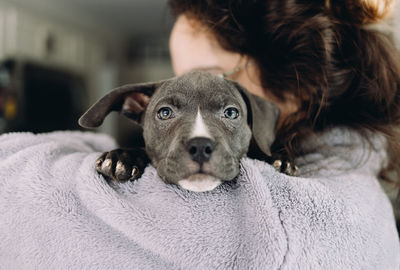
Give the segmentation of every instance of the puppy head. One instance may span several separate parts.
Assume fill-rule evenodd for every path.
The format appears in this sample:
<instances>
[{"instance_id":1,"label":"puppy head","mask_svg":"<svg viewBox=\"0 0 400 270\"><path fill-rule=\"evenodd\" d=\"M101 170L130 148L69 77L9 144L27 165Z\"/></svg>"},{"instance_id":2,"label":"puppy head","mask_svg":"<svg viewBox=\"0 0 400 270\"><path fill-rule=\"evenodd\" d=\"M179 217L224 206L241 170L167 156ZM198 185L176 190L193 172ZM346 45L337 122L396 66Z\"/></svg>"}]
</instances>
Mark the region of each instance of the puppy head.
<instances>
[{"instance_id":1,"label":"puppy head","mask_svg":"<svg viewBox=\"0 0 400 270\"><path fill-rule=\"evenodd\" d=\"M85 127L98 127L110 111L115 110L143 126L146 151L159 175L165 182L177 184L187 189L195 191L205 191L213 189L224 181L229 181L235 178L239 172L239 160L246 155L251 138L265 154L270 155L269 148L274 139L275 126L279 116L279 111L276 106L265 100L249 93L237 83L203 72L195 71L164 81L154 83L134 84L123 86L112 91L91 107L81 118L78 122Z\"/></svg>"}]
</instances>

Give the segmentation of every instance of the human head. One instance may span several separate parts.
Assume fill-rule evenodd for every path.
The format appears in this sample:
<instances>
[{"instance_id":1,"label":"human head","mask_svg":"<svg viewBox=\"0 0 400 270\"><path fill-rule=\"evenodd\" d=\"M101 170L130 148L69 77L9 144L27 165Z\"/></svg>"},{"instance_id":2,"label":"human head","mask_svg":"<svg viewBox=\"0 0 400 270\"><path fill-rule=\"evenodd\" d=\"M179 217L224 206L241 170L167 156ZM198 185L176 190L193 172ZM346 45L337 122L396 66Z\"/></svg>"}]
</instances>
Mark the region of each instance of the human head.
<instances>
[{"instance_id":1,"label":"human head","mask_svg":"<svg viewBox=\"0 0 400 270\"><path fill-rule=\"evenodd\" d=\"M395 49L385 36L367 26L385 17L389 10L393 1L389 0L331 0L326 1L252 0L170 0L169 3L173 13L178 20L184 16L190 20L194 26L198 26L199 32L205 31L224 53L235 55L238 62L250 60L255 70L253 76L257 76L264 94L281 102L287 102L288 98L295 97L292 101L298 109L288 115L278 130L276 146L276 150L284 149L293 157L301 153L296 153L299 144L308 134L336 125L348 126L360 131L365 129L380 131L389 137L395 134L395 126L400 124L400 69Z\"/></svg>"},{"instance_id":2,"label":"human head","mask_svg":"<svg viewBox=\"0 0 400 270\"><path fill-rule=\"evenodd\" d=\"M194 19L183 14L177 18L170 36L170 49L173 67L175 75L181 75L192 70L205 70L228 78L239 82L251 92L266 99L271 100L279 106L281 112L280 123L290 114L298 110L293 98L288 97L285 101L277 99L267 91L264 91L260 78L258 68L248 56L232 51L228 51L221 47L221 46L210 29L202 25Z\"/></svg>"}]
</instances>

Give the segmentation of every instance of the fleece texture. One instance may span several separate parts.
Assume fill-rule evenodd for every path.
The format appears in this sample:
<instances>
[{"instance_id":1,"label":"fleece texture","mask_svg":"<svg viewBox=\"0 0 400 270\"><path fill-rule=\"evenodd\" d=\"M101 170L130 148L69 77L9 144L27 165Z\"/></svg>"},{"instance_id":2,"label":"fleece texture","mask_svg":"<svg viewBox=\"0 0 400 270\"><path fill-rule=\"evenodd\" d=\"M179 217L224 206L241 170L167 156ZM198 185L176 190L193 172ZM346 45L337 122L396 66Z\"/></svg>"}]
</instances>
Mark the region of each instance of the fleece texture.
<instances>
[{"instance_id":1,"label":"fleece texture","mask_svg":"<svg viewBox=\"0 0 400 270\"><path fill-rule=\"evenodd\" d=\"M15 133L0 136L0 269L255 269L400 269L400 248L392 208L375 176L386 162L385 141L378 136L372 136L371 145L364 141L355 132L338 128L314 137L304 144L304 155L298 161L301 177L292 177L279 173L266 163L246 158L242 159L240 174L235 181L224 184L212 191L201 193L190 192L177 186L163 183L152 166L147 167L143 176L137 181L110 186L94 169L95 159L104 151L108 151L116 147L115 142L108 136L91 133L73 132L57 132L45 134Z\"/></svg>"}]
</instances>

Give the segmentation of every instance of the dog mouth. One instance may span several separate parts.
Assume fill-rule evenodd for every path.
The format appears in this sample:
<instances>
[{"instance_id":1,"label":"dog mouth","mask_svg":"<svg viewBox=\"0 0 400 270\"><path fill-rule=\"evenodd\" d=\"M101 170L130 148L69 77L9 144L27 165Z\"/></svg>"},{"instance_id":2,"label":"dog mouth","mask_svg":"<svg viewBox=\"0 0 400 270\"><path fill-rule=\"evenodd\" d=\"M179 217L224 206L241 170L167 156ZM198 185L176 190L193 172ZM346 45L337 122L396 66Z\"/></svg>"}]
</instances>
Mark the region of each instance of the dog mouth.
<instances>
[{"instance_id":1,"label":"dog mouth","mask_svg":"<svg viewBox=\"0 0 400 270\"><path fill-rule=\"evenodd\" d=\"M177 185L184 189L195 192L204 192L213 190L225 182L233 180L238 175L239 166L237 166L233 159L205 162L201 164L185 158L174 157L174 158L169 157L164 159L155 166L158 173L164 182Z\"/></svg>"},{"instance_id":2,"label":"dog mouth","mask_svg":"<svg viewBox=\"0 0 400 270\"><path fill-rule=\"evenodd\" d=\"M196 192L201 192L210 191L222 184L222 180L213 176L213 175L198 172L178 181L178 185L185 189Z\"/></svg>"}]
</instances>

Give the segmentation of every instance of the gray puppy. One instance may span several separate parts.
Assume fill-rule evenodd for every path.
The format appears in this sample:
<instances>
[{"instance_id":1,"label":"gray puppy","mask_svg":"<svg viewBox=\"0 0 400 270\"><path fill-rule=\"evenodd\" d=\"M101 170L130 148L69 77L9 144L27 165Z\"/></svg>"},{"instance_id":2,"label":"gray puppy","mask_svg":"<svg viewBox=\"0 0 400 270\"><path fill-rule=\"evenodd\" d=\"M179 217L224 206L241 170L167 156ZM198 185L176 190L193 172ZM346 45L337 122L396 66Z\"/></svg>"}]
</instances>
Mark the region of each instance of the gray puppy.
<instances>
[{"instance_id":1,"label":"gray puppy","mask_svg":"<svg viewBox=\"0 0 400 270\"><path fill-rule=\"evenodd\" d=\"M240 159L248 154L248 156L272 162L270 148L274 138L275 130L279 115L279 109L273 104L248 92L236 82L221 78L206 72L195 71L168 80L152 83L130 84L115 89L95 103L79 120L81 126L90 128L99 126L110 111L118 111L142 126L145 145L145 149L138 148L127 150L119 149L104 153L97 161L97 170L109 179L117 181L131 180L139 177L149 162L155 167L160 177L167 183L177 184L186 189L200 192L214 189L223 182L233 180L239 173ZM282 163L278 161L273 164L280 169ZM292 167L286 166L286 171Z\"/></svg>"}]
</instances>

